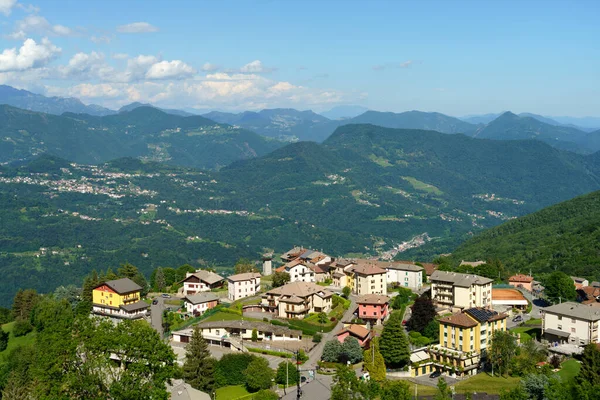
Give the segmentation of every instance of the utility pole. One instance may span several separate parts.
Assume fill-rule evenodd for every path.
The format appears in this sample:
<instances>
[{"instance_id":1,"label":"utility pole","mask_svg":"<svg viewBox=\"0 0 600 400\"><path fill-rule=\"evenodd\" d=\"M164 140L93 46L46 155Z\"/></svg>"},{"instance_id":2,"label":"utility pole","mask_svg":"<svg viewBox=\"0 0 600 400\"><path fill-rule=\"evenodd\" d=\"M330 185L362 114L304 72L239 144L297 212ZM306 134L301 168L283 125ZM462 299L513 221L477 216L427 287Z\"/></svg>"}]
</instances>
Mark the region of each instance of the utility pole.
<instances>
[{"instance_id":1,"label":"utility pole","mask_svg":"<svg viewBox=\"0 0 600 400\"><path fill-rule=\"evenodd\" d=\"M301 396L300 381L300 373L298 360L299 358L299 350L296 350L296 362L297 378L298 376L297 383L297 400L300 400Z\"/></svg>"}]
</instances>

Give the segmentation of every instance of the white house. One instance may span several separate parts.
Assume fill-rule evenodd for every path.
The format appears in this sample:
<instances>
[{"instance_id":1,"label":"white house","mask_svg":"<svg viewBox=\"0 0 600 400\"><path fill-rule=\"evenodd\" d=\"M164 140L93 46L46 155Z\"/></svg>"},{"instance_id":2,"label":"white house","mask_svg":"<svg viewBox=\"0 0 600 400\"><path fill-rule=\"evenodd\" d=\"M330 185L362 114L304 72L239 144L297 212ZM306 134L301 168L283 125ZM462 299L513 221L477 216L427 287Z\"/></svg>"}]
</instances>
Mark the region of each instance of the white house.
<instances>
[{"instance_id":1,"label":"white house","mask_svg":"<svg viewBox=\"0 0 600 400\"><path fill-rule=\"evenodd\" d=\"M276 269L277 272L287 272L290 276L290 282L315 282L315 271L311 267L310 263L298 258Z\"/></svg>"},{"instance_id":2,"label":"white house","mask_svg":"<svg viewBox=\"0 0 600 400\"><path fill-rule=\"evenodd\" d=\"M260 285L261 275L258 273L249 272L251 273L245 273L233 275L228 277L228 296L229 300L234 301L242 298L256 295L260 290Z\"/></svg>"},{"instance_id":3,"label":"white house","mask_svg":"<svg viewBox=\"0 0 600 400\"><path fill-rule=\"evenodd\" d=\"M589 343L599 343L598 327L600 319L600 308L575 302L567 302L547 307L542 309L542 335L544 339L553 342L564 342L579 345L585 345Z\"/></svg>"},{"instance_id":4,"label":"white house","mask_svg":"<svg viewBox=\"0 0 600 400\"><path fill-rule=\"evenodd\" d=\"M186 273L186 277L183 281L183 294L186 295L194 294L200 292L210 291L212 289L222 287L224 282L224 278L213 272L205 270L197 270L196 272L190 273Z\"/></svg>"},{"instance_id":5,"label":"white house","mask_svg":"<svg viewBox=\"0 0 600 400\"><path fill-rule=\"evenodd\" d=\"M217 306L218 304L218 296L213 293L198 293L200 294L189 295L185 296L184 300L184 304L187 312L196 315L200 315L208 310Z\"/></svg>"},{"instance_id":6,"label":"white house","mask_svg":"<svg viewBox=\"0 0 600 400\"><path fill-rule=\"evenodd\" d=\"M387 272L387 284L397 283L399 286L416 291L420 290L422 287L424 268L415 264L399 263L390 263L385 268Z\"/></svg>"},{"instance_id":7,"label":"white house","mask_svg":"<svg viewBox=\"0 0 600 400\"><path fill-rule=\"evenodd\" d=\"M271 290L262 295L262 300L261 305L264 311L273 313L282 318L302 318L311 313L316 313L323 312L328 313L332 307L332 297L333 293L313 283L307 282L293 282Z\"/></svg>"},{"instance_id":8,"label":"white house","mask_svg":"<svg viewBox=\"0 0 600 400\"><path fill-rule=\"evenodd\" d=\"M466 308L479 307L487 308L492 306L492 279L487 278L472 274L466 274L435 270L430 277L431 287L431 298L439 305L462 309Z\"/></svg>"}]
</instances>

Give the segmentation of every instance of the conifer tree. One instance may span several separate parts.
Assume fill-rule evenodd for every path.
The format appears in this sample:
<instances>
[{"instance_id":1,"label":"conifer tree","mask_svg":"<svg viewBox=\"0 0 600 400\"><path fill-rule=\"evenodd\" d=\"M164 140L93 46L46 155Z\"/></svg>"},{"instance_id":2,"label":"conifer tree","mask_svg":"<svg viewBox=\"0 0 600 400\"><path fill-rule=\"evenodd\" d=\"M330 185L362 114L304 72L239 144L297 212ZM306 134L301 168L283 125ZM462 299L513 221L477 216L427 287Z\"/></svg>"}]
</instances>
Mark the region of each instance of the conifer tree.
<instances>
[{"instance_id":1,"label":"conifer tree","mask_svg":"<svg viewBox=\"0 0 600 400\"><path fill-rule=\"evenodd\" d=\"M408 340L404 331L400 317L395 314L388 321L383 330L379 343L380 352L384 359L386 366L392 368L400 368L406 365L409 361L410 355Z\"/></svg>"},{"instance_id":2,"label":"conifer tree","mask_svg":"<svg viewBox=\"0 0 600 400\"><path fill-rule=\"evenodd\" d=\"M386 378L386 371L384 359L379 350L379 338L374 338L370 344L370 348L364 351L364 368L370 373L370 378L378 382L383 382Z\"/></svg>"},{"instance_id":3,"label":"conifer tree","mask_svg":"<svg viewBox=\"0 0 600 400\"><path fill-rule=\"evenodd\" d=\"M155 280L155 286L158 291L163 291L166 285L166 283L164 273L162 267L158 267L156 271Z\"/></svg>"},{"instance_id":4,"label":"conifer tree","mask_svg":"<svg viewBox=\"0 0 600 400\"><path fill-rule=\"evenodd\" d=\"M186 382L196 389L209 392L213 389L214 383L214 376L215 360L211 358L207 343L202 336L200 329L197 325L193 331L191 339L186 349L185 361L183 367L183 377Z\"/></svg>"}]
</instances>

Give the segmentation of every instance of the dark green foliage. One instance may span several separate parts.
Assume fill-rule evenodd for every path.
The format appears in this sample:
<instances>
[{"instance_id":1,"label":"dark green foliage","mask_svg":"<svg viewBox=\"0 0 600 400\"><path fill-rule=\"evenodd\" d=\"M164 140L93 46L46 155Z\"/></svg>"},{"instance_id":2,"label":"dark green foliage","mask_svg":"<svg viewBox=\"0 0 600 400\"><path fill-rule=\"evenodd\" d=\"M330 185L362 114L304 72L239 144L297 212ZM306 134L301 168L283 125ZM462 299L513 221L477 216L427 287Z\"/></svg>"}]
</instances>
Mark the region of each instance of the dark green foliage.
<instances>
[{"instance_id":1,"label":"dark green foliage","mask_svg":"<svg viewBox=\"0 0 600 400\"><path fill-rule=\"evenodd\" d=\"M380 394L380 400L408 400L412 399L412 395L410 392L409 386L406 382L402 381L386 381L382 386Z\"/></svg>"},{"instance_id":2,"label":"dark green foliage","mask_svg":"<svg viewBox=\"0 0 600 400\"><path fill-rule=\"evenodd\" d=\"M315 343L320 343L322 339L322 334L318 333L316 333L313 337L312 341Z\"/></svg>"},{"instance_id":3,"label":"dark green foliage","mask_svg":"<svg viewBox=\"0 0 600 400\"><path fill-rule=\"evenodd\" d=\"M254 400L279 400L279 395L275 392L274 392L270 390L264 389L257 392L256 392L252 398Z\"/></svg>"},{"instance_id":4,"label":"dark green foliage","mask_svg":"<svg viewBox=\"0 0 600 400\"><path fill-rule=\"evenodd\" d=\"M577 295L573 281L568 275L560 271L556 271L548 276L543 282L545 287L544 294L547 298L547 299L553 303L558 303L562 301L573 301L576 299Z\"/></svg>"},{"instance_id":5,"label":"dark green foliage","mask_svg":"<svg viewBox=\"0 0 600 400\"><path fill-rule=\"evenodd\" d=\"M424 295L417 298L415 302L411 308L412 310L411 318L407 323L407 328L412 331L423 332L428 325L433 321L437 315L434 305L431 299L427 296Z\"/></svg>"},{"instance_id":6,"label":"dark green foliage","mask_svg":"<svg viewBox=\"0 0 600 400\"><path fill-rule=\"evenodd\" d=\"M272 281L272 287L274 288L282 286L289 282L291 278L290 277L289 273L288 273L284 271L282 272L276 272L273 274Z\"/></svg>"},{"instance_id":7,"label":"dark green foliage","mask_svg":"<svg viewBox=\"0 0 600 400\"><path fill-rule=\"evenodd\" d=\"M76 287L75 285L69 285L65 286L60 286L54 290L54 299L60 301L64 300L68 302L72 307L76 307L81 299L81 289Z\"/></svg>"},{"instance_id":8,"label":"dark green foliage","mask_svg":"<svg viewBox=\"0 0 600 400\"><path fill-rule=\"evenodd\" d=\"M437 387L437 391L434 397L434 400L452 400L452 393L451 389L443 377L439 377L438 380Z\"/></svg>"},{"instance_id":9,"label":"dark green foliage","mask_svg":"<svg viewBox=\"0 0 600 400\"><path fill-rule=\"evenodd\" d=\"M182 369L183 379L194 388L206 392L211 392L214 387L214 371L216 360L212 358L206 342L202 336L200 328L196 325L194 328L190 342L186 348L186 352L185 361Z\"/></svg>"},{"instance_id":10,"label":"dark green foliage","mask_svg":"<svg viewBox=\"0 0 600 400\"><path fill-rule=\"evenodd\" d=\"M21 319L23 318L18 317L15 321L14 323L13 332L12 332L15 337L23 336L32 331L33 327L29 320Z\"/></svg>"},{"instance_id":11,"label":"dark green foliage","mask_svg":"<svg viewBox=\"0 0 600 400\"><path fill-rule=\"evenodd\" d=\"M272 380L274 377L274 373L266 359L261 357L256 357L248 366L244 371L245 380L247 389L251 392L255 392L264 389L269 389L272 384Z\"/></svg>"},{"instance_id":12,"label":"dark green foliage","mask_svg":"<svg viewBox=\"0 0 600 400\"><path fill-rule=\"evenodd\" d=\"M251 336L251 340L254 342L258 341L258 333L256 329L253 329L252 332Z\"/></svg>"},{"instance_id":13,"label":"dark green foliage","mask_svg":"<svg viewBox=\"0 0 600 400\"><path fill-rule=\"evenodd\" d=\"M342 289L343 297L347 299L351 293L351 291L350 287L346 286Z\"/></svg>"},{"instance_id":14,"label":"dark green foliage","mask_svg":"<svg viewBox=\"0 0 600 400\"><path fill-rule=\"evenodd\" d=\"M529 398L528 394L522 386L517 387L507 391L503 390L500 394L500 400L529 400Z\"/></svg>"},{"instance_id":15,"label":"dark green foliage","mask_svg":"<svg viewBox=\"0 0 600 400\"><path fill-rule=\"evenodd\" d=\"M425 327L421 333L422 333L422 335L436 342L439 338L439 323L437 320L433 320L428 323Z\"/></svg>"},{"instance_id":16,"label":"dark green foliage","mask_svg":"<svg viewBox=\"0 0 600 400\"><path fill-rule=\"evenodd\" d=\"M0 307L0 325L10 322L14 319L12 312L10 309L4 307Z\"/></svg>"},{"instance_id":17,"label":"dark green foliage","mask_svg":"<svg viewBox=\"0 0 600 400\"><path fill-rule=\"evenodd\" d=\"M276 373L276 383L281 384L285 384L294 385L298 382L299 378L299 374L297 370L297 366L291 362L284 361L279 364Z\"/></svg>"},{"instance_id":18,"label":"dark green foliage","mask_svg":"<svg viewBox=\"0 0 600 400\"><path fill-rule=\"evenodd\" d=\"M400 287L396 289L398 293L393 299L391 304L394 309L398 310L402 308L402 306L404 306L408 304L413 296L413 292L409 289L408 289Z\"/></svg>"},{"instance_id":19,"label":"dark green foliage","mask_svg":"<svg viewBox=\"0 0 600 400\"><path fill-rule=\"evenodd\" d=\"M236 263L234 267L234 273L237 274L252 272L258 272L254 263L252 263L249 259L245 258L240 258Z\"/></svg>"},{"instance_id":20,"label":"dark green foliage","mask_svg":"<svg viewBox=\"0 0 600 400\"><path fill-rule=\"evenodd\" d=\"M30 318L32 310L34 309L39 299L39 296L35 290L29 289L23 290L19 289L15 296L13 301L12 312L15 319L27 320Z\"/></svg>"},{"instance_id":21,"label":"dark green foliage","mask_svg":"<svg viewBox=\"0 0 600 400\"><path fill-rule=\"evenodd\" d=\"M325 343L321 359L327 362L338 362L340 354L342 353L342 344L336 339L332 339Z\"/></svg>"},{"instance_id":22,"label":"dark green foliage","mask_svg":"<svg viewBox=\"0 0 600 400\"><path fill-rule=\"evenodd\" d=\"M339 356L339 362L344 363L344 364L349 361L351 364L355 364L363 360L363 351L357 339L351 336L349 336L344 339L344 343L342 345L341 352Z\"/></svg>"},{"instance_id":23,"label":"dark green foliage","mask_svg":"<svg viewBox=\"0 0 600 400\"><path fill-rule=\"evenodd\" d=\"M379 348L381 353L388 368L402 368L409 362L410 354L408 340L404 331L400 317L393 314L385 325L379 341Z\"/></svg>"},{"instance_id":24,"label":"dark green foliage","mask_svg":"<svg viewBox=\"0 0 600 400\"><path fill-rule=\"evenodd\" d=\"M600 351L595 344L588 344L583 350L581 368L576 378L576 388L577 398L583 400L591 400L597 398L598 393L600 393Z\"/></svg>"},{"instance_id":25,"label":"dark green foliage","mask_svg":"<svg viewBox=\"0 0 600 400\"><path fill-rule=\"evenodd\" d=\"M9 333L4 331L1 327L0 329L0 352L1 352L7 349L9 338Z\"/></svg>"},{"instance_id":26,"label":"dark green foliage","mask_svg":"<svg viewBox=\"0 0 600 400\"><path fill-rule=\"evenodd\" d=\"M253 360L258 357L248 353L242 353L240 354L225 354L217 363L215 374L215 382L218 387L233 385L242 385L246 383L245 379L244 372Z\"/></svg>"},{"instance_id":27,"label":"dark green foliage","mask_svg":"<svg viewBox=\"0 0 600 400\"><path fill-rule=\"evenodd\" d=\"M364 362L363 366L370 374L370 378L378 382L383 382L386 378L386 373L385 362L379 350L379 344L378 346L379 338L374 338L370 344L371 348L364 350L363 357Z\"/></svg>"},{"instance_id":28,"label":"dark green foliage","mask_svg":"<svg viewBox=\"0 0 600 400\"><path fill-rule=\"evenodd\" d=\"M154 282L153 286L157 291L162 292L165 288L167 286L165 276L162 268L160 267L155 270Z\"/></svg>"},{"instance_id":29,"label":"dark green foliage","mask_svg":"<svg viewBox=\"0 0 600 400\"><path fill-rule=\"evenodd\" d=\"M488 355L489 359L495 368L497 373L501 376L508 373L508 367L516 353L518 344L517 346L516 338L508 332L496 330L494 333L491 340L491 344L488 349Z\"/></svg>"}]
</instances>

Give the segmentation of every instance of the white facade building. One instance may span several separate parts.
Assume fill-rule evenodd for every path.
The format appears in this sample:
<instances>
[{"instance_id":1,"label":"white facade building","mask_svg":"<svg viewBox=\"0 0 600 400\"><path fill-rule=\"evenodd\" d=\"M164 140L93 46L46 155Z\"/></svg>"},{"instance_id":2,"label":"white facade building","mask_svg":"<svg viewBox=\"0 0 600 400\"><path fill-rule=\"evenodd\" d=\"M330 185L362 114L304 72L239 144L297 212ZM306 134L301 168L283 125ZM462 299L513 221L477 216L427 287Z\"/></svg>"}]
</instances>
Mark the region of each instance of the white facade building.
<instances>
[{"instance_id":1,"label":"white facade building","mask_svg":"<svg viewBox=\"0 0 600 400\"><path fill-rule=\"evenodd\" d=\"M261 275L258 273L244 273L240 274L234 275L228 277L228 296L229 300L234 301L246 297L253 296L260 292L260 280Z\"/></svg>"},{"instance_id":2,"label":"white facade building","mask_svg":"<svg viewBox=\"0 0 600 400\"><path fill-rule=\"evenodd\" d=\"M492 306L492 286L493 280L472 274L466 274L435 270L430 277L431 287L431 298L439 305L462 309L466 308L479 307L487 308Z\"/></svg>"},{"instance_id":3,"label":"white facade building","mask_svg":"<svg viewBox=\"0 0 600 400\"><path fill-rule=\"evenodd\" d=\"M420 290L422 287L424 268L414 264L396 263L392 263L386 267L387 273L387 284L397 283L399 286L416 291Z\"/></svg>"},{"instance_id":4,"label":"white facade building","mask_svg":"<svg viewBox=\"0 0 600 400\"><path fill-rule=\"evenodd\" d=\"M591 343L599 343L598 327L600 319L600 308L595 306L572 302L567 302L542 309L542 335L544 339L553 342L564 342L579 345L585 345Z\"/></svg>"},{"instance_id":5,"label":"white facade building","mask_svg":"<svg viewBox=\"0 0 600 400\"><path fill-rule=\"evenodd\" d=\"M184 299L184 304L187 312L197 315L201 315L208 310L217 306L218 304L218 296L213 293L201 293L199 294L191 295L187 295Z\"/></svg>"}]
</instances>

